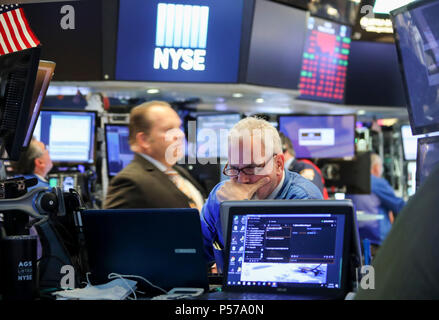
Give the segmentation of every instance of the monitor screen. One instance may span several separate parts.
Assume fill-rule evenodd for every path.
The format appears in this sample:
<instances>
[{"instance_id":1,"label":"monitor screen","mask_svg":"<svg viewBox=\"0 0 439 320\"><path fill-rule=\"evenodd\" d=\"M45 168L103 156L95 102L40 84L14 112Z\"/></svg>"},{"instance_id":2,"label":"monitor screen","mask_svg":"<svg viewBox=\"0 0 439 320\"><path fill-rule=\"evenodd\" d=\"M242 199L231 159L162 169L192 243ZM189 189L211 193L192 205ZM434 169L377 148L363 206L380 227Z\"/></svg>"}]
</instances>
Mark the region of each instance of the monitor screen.
<instances>
[{"instance_id":1,"label":"monitor screen","mask_svg":"<svg viewBox=\"0 0 439 320\"><path fill-rule=\"evenodd\" d=\"M57 177L49 177L49 186L52 188L59 186L58 185L59 178Z\"/></svg>"},{"instance_id":2,"label":"monitor screen","mask_svg":"<svg viewBox=\"0 0 439 320\"><path fill-rule=\"evenodd\" d=\"M384 106L391 106L404 107L407 105L402 77L400 72L396 45L392 43L365 41L352 41L349 56L349 66L347 72L346 85L345 104L349 105ZM363 89L368 87L368 90Z\"/></svg>"},{"instance_id":3,"label":"monitor screen","mask_svg":"<svg viewBox=\"0 0 439 320\"><path fill-rule=\"evenodd\" d=\"M36 125L33 136L38 140L42 142L49 147L49 153L53 162L58 163L78 163L89 164L94 163L95 134L96 116L96 112L76 111L44 110L40 112L40 116Z\"/></svg>"},{"instance_id":4,"label":"monitor screen","mask_svg":"<svg viewBox=\"0 0 439 320\"><path fill-rule=\"evenodd\" d=\"M401 133L403 147L404 157L405 161L416 160L417 150L417 146L418 138L420 137L413 136L412 133L410 125L405 125L401 126Z\"/></svg>"},{"instance_id":5,"label":"monitor screen","mask_svg":"<svg viewBox=\"0 0 439 320\"><path fill-rule=\"evenodd\" d=\"M340 103L344 102L345 82L346 78L351 39L351 28L347 26L328 21L314 17L309 17L307 24L307 34L305 42L299 86L300 94L299 98L313 100Z\"/></svg>"},{"instance_id":6,"label":"monitor screen","mask_svg":"<svg viewBox=\"0 0 439 320\"><path fill-rule=\"evenodd\" d=\"M296 154L296 158L336 158L353 157L355 153L355 115L321 115L317 116L309 115L294 115L290 116L279 116L279 130L288 137L291 141Z\"/></svg>"},{"instance_id":7,"label":"monitor screen","mask_svg":"<svg viewBox=\"0 0 439 320\"><path fill-rule=\"evenodd\" d=\"M428 177L435 167L439 165L439 136L433 136L435 137L422 138L418 140L418 155L416 167L416 184L419 188Z\"/></svg>"},{"instance_id":8,"label":"monitor screen","mask_svg":"<svg viewBox=\"0 0 439 320\"><path fill-rule=\"evenodd\" d=\"M439 2L424 2L416 3L392 12L396 39L403 77L405 83L410 121L412 128L414 134L422 134L439 130L439 21L437 17L439 16Z\"/></svg>"},{"instance_id":9,"label":"monitor screen","mask_svg":"<svg viewBox=\"0 0 439 320\"><path fill-rule=\"evenodd\" d=\"M167 3L161 0L120 0L116 64L116 80L191 82L236 83L238 79L238 75L240 52L241 30L244 0L179 0L171 3Z\"/></svg>"},{"instance_id":10,"label":"monitor screen","mask_svg":"<svg viewBox=\"0 0 439 320\"><path fill-rule=\"evenodd\" d=\"M69 192L70 189L75 189L75 185L76 185L74 176L63 176L62 184L62 188L64 192Z\"/></svg>"},{"instance_id":11,"label":"monitor screen","mask_svg":"<svg viewBox=\"0 0 439 320\"><path fill-rule=\"evenodd\" d=\"M371 194L371 176L370 172L371 164L371 157L370 152L357 152L356 156L352 160L334 159L322 159L316 162L316 165L320 168L325 181L325 185L328 189L338 193L355 194Z\"/></svg>"},{"instance_id":12,"label":"monitor screen","mask_svg":"<svg viewBox=\"0 0 439 320\"><path fill-rule=\"evenodd\" d=\"M125 166L129 164L134 157L133 151L131 151L129 143L129 129L127 125L121 125L107 124L105 127L106 149L107 165L107 170L110 177L117 175Z\"/></svg>"},{"instance_id":13,"label":"monitor screen","mask_svg":"<svg viewBox=\"0 0 439 320\"><path fill-rule=\"evenodd\" d=\"M237 113L235 114L226 114L204 115L200 115L196 117L197 131L197 158L219 158L224 159L228 158L228 137L229 131L235 124L241 120L241 115Z\"/></svg>"},{"instance_id":14,"label":"monitor screen","mask_svg":"<svg viewBox=\"0 0 439 320\"><path fill-rule=\"evenodd\" d=\"M246 83L297 90L299 82L305 36L305 32L307 17L306 11L270 1L256 1L255 5L248 59Z\"/></svg>"},{"instance_id":15,"label":"monitor screen","mask_svg":"<svg viewBox=\"0 0 439 320\"><path fill-rule=\"evenodd\" d=\"M345 235L345 215L329 213L323 214L234 214L230 239L227 279L228 286L259 286L278 287L325 288L332 289L341 288L342 265Z\"/></svg>"}]
</instances>

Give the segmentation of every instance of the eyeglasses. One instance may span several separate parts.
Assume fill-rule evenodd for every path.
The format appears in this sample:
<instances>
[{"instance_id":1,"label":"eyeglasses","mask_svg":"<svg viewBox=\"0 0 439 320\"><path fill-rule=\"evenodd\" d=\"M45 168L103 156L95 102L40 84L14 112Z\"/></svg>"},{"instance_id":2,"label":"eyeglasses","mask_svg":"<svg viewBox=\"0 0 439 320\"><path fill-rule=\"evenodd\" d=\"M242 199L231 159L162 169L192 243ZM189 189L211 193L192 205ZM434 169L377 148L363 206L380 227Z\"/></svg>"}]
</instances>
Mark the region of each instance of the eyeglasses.
<instances>
[{"instance_id":1,"label":"eyeglasses","mask_svg":"<svg viewBox=\"0 0 439 320\"><path fill-rule=\"evenodd\" d=\"M240 169L227 166L230 165L227 163L223 170L223 174L229 177L236 177L242 172L246 175L253 175L257 174L259 170L263 169L271 159L275 157L278 154L274 154L269 160L260 165L251 165Z\"/></svg>"}]
</instances>

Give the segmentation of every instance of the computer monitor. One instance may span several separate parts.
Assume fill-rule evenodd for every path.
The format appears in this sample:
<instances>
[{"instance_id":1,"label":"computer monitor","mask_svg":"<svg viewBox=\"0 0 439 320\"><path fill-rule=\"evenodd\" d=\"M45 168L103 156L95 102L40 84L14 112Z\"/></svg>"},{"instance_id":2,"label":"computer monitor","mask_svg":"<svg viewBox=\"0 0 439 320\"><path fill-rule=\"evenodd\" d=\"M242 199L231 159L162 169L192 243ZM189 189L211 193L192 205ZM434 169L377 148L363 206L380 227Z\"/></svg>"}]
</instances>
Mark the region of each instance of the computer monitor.
<instances>
[{"instance_id":1,"label":"computer monitor","mask_svg":"<svg viewBox=\"0 0 439 320\"><path fill-rule=\"evenodd\" d=\"M416 166L416 185L418 189L427 178L434 168L439 165L439 136L434 136L432 137L422 138L418 140L418 154Z\"/></svg>"},{"instance_id":2,"label":"computer monitor","mask_svg":"<svg viewBox=\"0 0 439 320\"><path fill-rule=\"evenodd\" d=\"M346 161L340 159L320 160L316 163L320 167L325 180L325 186L330 190L335 190L335 192L341 192L349 194L371 194L371 156L370 152L363 152L357 154L353 160Z\"/></svg>"},{"instance_id":3,"label":"computer monitor","mask_svg":"<svg viewBox=\"0 0 439 320\"><path fill-rule=\"evenodd\" d=\"M118 124L106 124L105 127L106 150L107 166L108 175L112 177L116 175L127 165L131 162L134 157L134 152L130 149L129 140L129 130L128 125Z\"/></svg>"},{"instance_id":4,"label":"computer monitor","mask_svg":"<svg viewBox=\"0 0 439 320\"><path fill-rule=\"evenodd\" d=\"M241 120L241 114L237 113L231 113L229 114L215 114L197 115L196 119L197 135L197 158L210 158L208 159L217 158L226 159L228 156L228 135L230 130L235 124Z\"/></svg>"},{"instance_id":5,"label":"computer monitor","mask_svg":"<svg viewBox=\"0 0 439 320\"><path fill-rule=\"evenodd\" d=\"M200 163L190 164L186 164L180 165L188 170L190 174L205 190L208 194L221 180L223 175L221 169L222 165L218 159L208 159L211 160L216 160L209 163L204 164Z\"/></svg>"},{"instance_id":6,"label":"computer monitor","mask_svg":"<svg viewBox=\"0 0 439 320\"><path fill-rule=\"evenodd\" d=\"M437 17L439 16L439 2L435 1L421 1L414 2L404 7L391 12L392 19L395 32L395 39L398 51L398 55L405 87L405 92L408 104L408 111L413 134L423 134L435 131L439 131L439 98L438 94L439 88L439 26Z\"/></svg>"},{"instance_id":7,"label":"computer monitor","mask_svg":"<svg viewBox=\"0 0 439 320\"><path fill-rule=\"evenodd\" d=\"M49 153L51 158L54 163L72 164L90 164L94 163L95 149L96 112L92 111L75 111L53 110L42 110L38 121L34 131L34 137L38 140L49 146Z\"/></svg>"},{"instance_id":8,"label":"computer monitor","mask_svg":"<svg viewBox=\"0 0 439 320\"><path fill-rule=\"evenodd\" d=\"M90 272L90 278L93 284L108 283L108 274L113 273L142 277L151 283L167 291L177 287L208 289L207 266L203 254L203 241L198 209L123 209L101 210L84 210L81 214ZM157 291L153 287L137 278L137 286L149 294Z\"/></svg>"},{"instance_id":9,"label":"computer monitor","mask_svg":"<svg viewBox=\"0 0 439 320\"><path fill-rule=\"evenodd\" d=\"M410 125L402 125L401 128L401 135L403 148L404 160L409 161L411 161L416 160L417 150L417 141L420 138L412 135L412 131Z\"/></svg>"},{"instance_id":10,"label":"computer monitor","mask_svg":"<svg viewBox=\"0 0 439 320\"><path fill-rule=\"evenodd\" d=\"M20 51L0 56L0 155L1 159L18 160L21 153L27 145L25 142L27 134L29 136L29 117L35 113L39 113L34 109L40 106L31 102L34 91L34 87L38 69L41 48L37 47L29 49Z\"/></svg>"},{"instance_id":11,"label":"computer monitor","mask_svg":"<svg viewBox=\"0 0 439 320\"><path fill-rule=\"evenodd\" d=\"M46 61L40 60L34 88L33 96L32 100L33 112L29 114L26 136L23 145L24 148L28 146L28 145L31 140L32 136L40 111L42 105L48 88L51 80L54 74L56 63L50 61Z\"/></svg>"},{"instance_id":12,"label":"computer monitor","mask_svg":"<svg viewBox=\"0 0 439 320\"><path fill-rule=\"evenodd\" d=\"M128 1L119 1L117 40L115 55L115 80L126 81L175 82L210 83L237 83L240 64L242 29L244 22L245 0L205 0L201 1L185 0L172 1L154 0L132 0Z\"/></svg>"},{"instance_id":13,"label":"computer monitor","mask_svg":"<svg viewBox=\"0 0 439 320\"><path fill-rule=\"evenodd\" d=\"M64 192L69 192L70 189L75 189L76 184L75 177L72 175L64 175L62 178L62 188Z\"/></svg>"},{"instance_id":14,"label":"computer monitor","mask_svg":"<svg viewBox=\"0 0 439 320\"><path fill-rule=\"evenodd\" d=\"M279 130L287 136L291 141L296 154L296 158L336 158L353 157L355 154L355 126L356 122L355 115L293 115L289 116L279 116Z\"/></svg>"},{"instance_id":15,"label":"computer monitor","mask_svg":"<svg viewBox=\"0 0 439 320\"><path fill-rule=\"evenodd\" d=\"M230 290L250 283L247 289L257 291L266 288L269 281L274 292L279 288L294 288L297 292L319 288L326 290L348 289L351 285L347 281L354 276L356 264L361 264L361 251L357 224L351 200L266 200L264 201L224 201L220 208L222 229L225 239L226 250L225 283Z\"/></svg>"},{"instance_id":16,"label":"computer monitor","mask_svg":"<svg viewBox=\"0 0 439 320\"><path fill-rule=\"evenodd\" d=\"M309 17L307 24L307 33L302 61L302 66L299 85L300 94L299 98L302 99L322 101L336 103L341 103L344 101L345 85L350 48L351 38L351 27L315 17Z\"/></svg>"}]
</instances>

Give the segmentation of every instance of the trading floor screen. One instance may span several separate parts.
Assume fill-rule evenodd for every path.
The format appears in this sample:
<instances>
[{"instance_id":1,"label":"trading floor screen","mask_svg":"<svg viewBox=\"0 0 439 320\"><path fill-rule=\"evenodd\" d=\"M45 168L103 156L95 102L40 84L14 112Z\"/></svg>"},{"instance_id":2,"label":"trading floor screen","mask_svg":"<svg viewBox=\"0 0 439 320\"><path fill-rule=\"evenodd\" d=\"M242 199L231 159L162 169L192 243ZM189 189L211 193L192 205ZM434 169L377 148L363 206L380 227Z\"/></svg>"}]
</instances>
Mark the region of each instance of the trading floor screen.
<instances>
[{"instance_id":1,"label":"trading floor screen","mask_svg":"<svg viewBox=\"0 0 439 320\"><path fill-rule=\"evenodd\" d=\"M351 30L349 27L313 17L308 18L307 34L303 57L299 86L300 94L300 98L305 99L341 103L344 101L345 83L351 39Z\"/></svg>"}]
</instances>

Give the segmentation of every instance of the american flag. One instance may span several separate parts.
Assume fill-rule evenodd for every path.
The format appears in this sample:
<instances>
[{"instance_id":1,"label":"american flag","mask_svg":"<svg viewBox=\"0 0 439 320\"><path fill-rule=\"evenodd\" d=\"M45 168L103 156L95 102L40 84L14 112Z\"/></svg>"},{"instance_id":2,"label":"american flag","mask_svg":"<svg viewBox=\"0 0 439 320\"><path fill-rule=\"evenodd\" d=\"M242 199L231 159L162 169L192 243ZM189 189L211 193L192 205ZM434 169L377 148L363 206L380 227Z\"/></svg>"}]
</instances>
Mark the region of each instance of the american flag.
<instances>
[{"instance_id":1,"label":"american flag","mask_svg":"<svg viewBox=\"0 0 439 320\"><path fill-rule=\"evenodd\" d=\"M0 55L2 55L31 48L38 46L40 42L33 33L25 16L23 9L17 4L9 4L7 5L0 5Z\"/></svg>"}]
</instances>

